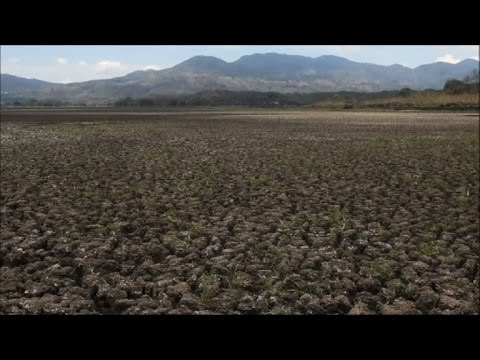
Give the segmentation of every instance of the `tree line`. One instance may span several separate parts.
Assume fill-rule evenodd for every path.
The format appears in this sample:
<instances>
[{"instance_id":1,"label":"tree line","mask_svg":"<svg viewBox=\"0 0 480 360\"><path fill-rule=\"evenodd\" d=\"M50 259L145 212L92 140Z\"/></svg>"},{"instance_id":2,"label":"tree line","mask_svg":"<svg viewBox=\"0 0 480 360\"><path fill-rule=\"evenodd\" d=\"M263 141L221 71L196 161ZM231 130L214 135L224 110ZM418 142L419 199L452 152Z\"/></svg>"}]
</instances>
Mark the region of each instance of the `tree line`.
<instances>
[{"instance_id":1,"label":"tree line","mask_svg":"<svg viewBox=\"0 0 480 360\"><path fill-rule=\"evenodd\" d=\"M466 76L461 80L453 79L448 80L445 84L443 90L448 93L451 94L476 93L478 93L480 84L479 79L479 74L480 70L474 69L471 73Z\"/></svg>"}]
</instances>

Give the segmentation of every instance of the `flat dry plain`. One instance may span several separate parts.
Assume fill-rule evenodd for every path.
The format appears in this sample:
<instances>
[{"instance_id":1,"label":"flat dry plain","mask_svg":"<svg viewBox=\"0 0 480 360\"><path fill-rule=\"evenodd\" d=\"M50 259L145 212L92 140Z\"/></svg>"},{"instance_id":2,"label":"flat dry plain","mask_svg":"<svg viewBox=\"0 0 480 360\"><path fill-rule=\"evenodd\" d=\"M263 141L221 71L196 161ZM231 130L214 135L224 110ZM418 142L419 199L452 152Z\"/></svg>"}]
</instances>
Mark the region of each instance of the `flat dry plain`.
<instances>
[{"instance_id":1,"label":"flat dry plain","mask_svg":"<svg viewBox=\"0 0 480 360\"><path fill-rule=\"evenodd\" d=\"M71 111L1 111L1 179L0 314L425 314L479 314L479 115L463 113L341 112L241 110L147 112Z\"/></svg>"}]
</instances>

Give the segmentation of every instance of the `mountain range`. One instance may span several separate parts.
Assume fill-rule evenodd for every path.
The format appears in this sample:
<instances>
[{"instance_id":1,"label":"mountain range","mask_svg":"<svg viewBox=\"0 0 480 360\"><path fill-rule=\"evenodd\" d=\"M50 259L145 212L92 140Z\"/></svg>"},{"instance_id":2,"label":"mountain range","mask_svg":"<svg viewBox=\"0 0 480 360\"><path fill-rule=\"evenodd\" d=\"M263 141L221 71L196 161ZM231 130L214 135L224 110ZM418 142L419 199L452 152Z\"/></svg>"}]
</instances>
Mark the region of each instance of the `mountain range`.
<instances>
[{"instance_id":1,"label":"mountain range","mask_svg":"<svg viewBox=\"0 0 480 360\"><path fill-rule=\"evenodd\" d=\"M19 98L54 99L62 101L96 103L107 103L123 97L146 97L158 95L171 95L190 94L210 90L252 91L288 93L305 93L337 91L362 91L367 92L402 89L406 87L417 90L442 88L446 80L453 78L460 79L479 67L479 60L468 59L455 64L440 62L423 65L413 69L398 64L387 66L355 62L341 57L326 55L315 58L293 55L268 53L243 56L236 61L229 63L217 58L208 56L196 56L169 69L136 71L125 76L109 79L65 84L51 83L35 79L27 79L1 73L1 88L2 100Z\"/></svg>"}]
</instances>

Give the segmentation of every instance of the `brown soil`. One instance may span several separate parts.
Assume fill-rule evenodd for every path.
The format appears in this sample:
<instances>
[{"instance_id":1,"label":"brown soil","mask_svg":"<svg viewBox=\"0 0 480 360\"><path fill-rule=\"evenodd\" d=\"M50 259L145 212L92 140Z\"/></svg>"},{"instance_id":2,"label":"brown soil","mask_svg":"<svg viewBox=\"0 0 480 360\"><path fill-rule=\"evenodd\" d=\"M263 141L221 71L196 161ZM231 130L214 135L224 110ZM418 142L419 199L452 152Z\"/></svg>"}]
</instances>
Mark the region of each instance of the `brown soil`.
<instances>
[{"instance_id":1,"label":"brown soil","mask_svg":"<svg viewBox=\"0 0 480 360\"><path fill-rule=\"evenodd\" d=\"M10 111L1 113L0 256L0 314L479 314L479 118L468 114L251 111L137 113L68 111Z\"/></svg>"}]
</instances>

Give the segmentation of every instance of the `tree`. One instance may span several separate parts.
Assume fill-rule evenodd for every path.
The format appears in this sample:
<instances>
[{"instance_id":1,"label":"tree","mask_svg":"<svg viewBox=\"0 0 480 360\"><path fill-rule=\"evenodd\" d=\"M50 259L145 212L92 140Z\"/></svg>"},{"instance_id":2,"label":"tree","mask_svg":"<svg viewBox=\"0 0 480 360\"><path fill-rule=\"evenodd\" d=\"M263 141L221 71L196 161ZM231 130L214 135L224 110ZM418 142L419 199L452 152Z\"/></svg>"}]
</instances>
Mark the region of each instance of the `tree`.
<instances>
[{"instance_id":1,"label":"tree","mask_svg":"<svg viewBox=\"0 0 480 360\"><path fill-rule=\"evenodd\" d=\"M133 99L131 97L128 97L121 99L115 102L115 106L131 106L133 102Z\"/></svg>"},{"instance_id":2,"label":"tree","mask_svg":"<svg viewBox=\"0 0 480 360\"><path fill-rule=\"evenodd\" d=\"M444 86L444 91L450 94L460 94L466 92L466 83L463 82L459 80L454 79L450 79L449 81L448 79Z\"/></svg>"},{"instance_id":3,"label":"tree","mask_svg":"<svg viewBox=\"0 0 480 360\"><path fill-rule=\"evenodd\" d=\"M142 98L138 100L138 106L152 106L154 105L154 101L151 99L146 98Z\"/></svg>"},{"instance_id":4,"label":"tree","mask_svg":"<svg viewBox=\"0 0 480 360\"><path fill-rule=\"evenodd\" d=\"M466 76L465 77L463 80L465 83L470 84L478 84L479 82L480 69L473 69L471 73Z\"/></svg>"},{"instance_id":5,"label":"tree","mask_svg":"<svg viewBox=\"0 0 480 360\"><path fill-rule=\"evenodd\" d=\"M412 90L409 88L404 88L399 91L399 96L404 97L408 97L412 94Z\"/></svg>"}]
</instances>

